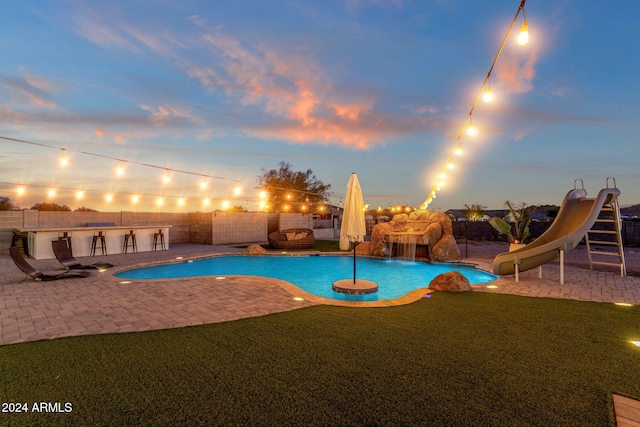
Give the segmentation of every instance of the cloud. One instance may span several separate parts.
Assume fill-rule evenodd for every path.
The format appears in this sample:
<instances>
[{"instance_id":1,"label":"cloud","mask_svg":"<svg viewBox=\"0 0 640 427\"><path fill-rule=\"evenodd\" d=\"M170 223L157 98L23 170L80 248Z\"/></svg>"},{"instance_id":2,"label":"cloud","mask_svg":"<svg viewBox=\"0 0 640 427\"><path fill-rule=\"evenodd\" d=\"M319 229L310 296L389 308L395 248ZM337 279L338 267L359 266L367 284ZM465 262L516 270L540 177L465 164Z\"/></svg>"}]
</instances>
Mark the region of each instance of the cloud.
<instances>
[{"instance_id":1,"label":"cloud","mask_svg":"<svg viewBox=\"0 0 640 427\"><path fill-rule=\"evenodd\" d=\"M525 93L531 91L533 87L532 81L536 74L535 67L538 57L538 53L535 48L527 57L523 59L510 54L503 54L496 65L496 76L497 85L507 93Z\"/></svg>"},{"instance_id":2,"label":"cloud","mask_svg":"<svg viewBox=\"0 0 640 427\"><path fill-rule=\"evenodd\" d=\"M5 76L0 76L0 83L7 88L11 95L12 99L11 104L26 104L32 106L42 107L48 109L56 109L58 106L53 96L56 91L54 84L43 77L33 75L25 72L22 77L18 78Z\"/></svg>"}]
</instances>

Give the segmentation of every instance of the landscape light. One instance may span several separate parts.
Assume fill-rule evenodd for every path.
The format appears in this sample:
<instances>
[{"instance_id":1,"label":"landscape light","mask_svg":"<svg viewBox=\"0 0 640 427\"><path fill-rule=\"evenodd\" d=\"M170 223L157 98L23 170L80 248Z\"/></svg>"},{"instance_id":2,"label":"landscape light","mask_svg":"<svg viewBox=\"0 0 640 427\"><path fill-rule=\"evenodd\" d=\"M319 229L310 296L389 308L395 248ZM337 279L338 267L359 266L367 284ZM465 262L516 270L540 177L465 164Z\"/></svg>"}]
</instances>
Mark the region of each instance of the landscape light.
<instances>
[{"instance_id":1,"label":"landscape light","mask_svg":"<svg viewBox=\"0 0 640 427\"><path fill-rule=\"evenodd\" d=\"M629 341L634 345L640 347L640 341Z\"/></svg>"}]
</instances>

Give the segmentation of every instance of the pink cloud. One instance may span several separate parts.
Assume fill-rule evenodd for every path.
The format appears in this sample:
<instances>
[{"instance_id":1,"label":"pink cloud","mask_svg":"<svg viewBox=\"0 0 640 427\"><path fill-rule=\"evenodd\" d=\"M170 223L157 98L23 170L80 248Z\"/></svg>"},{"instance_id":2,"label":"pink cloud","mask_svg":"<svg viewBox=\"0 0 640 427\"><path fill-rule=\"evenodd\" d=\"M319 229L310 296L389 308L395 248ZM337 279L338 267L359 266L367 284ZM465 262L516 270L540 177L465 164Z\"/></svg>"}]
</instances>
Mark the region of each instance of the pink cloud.
<instances>
[{"instance_id":1,"label":"pink cloud","mask_svg":"<svg viewBox=\"0 0 640 427\"><path fill-rule=\"evenodd\" d=\"M511 55L503 54L496 65L496 76L497 84L508 93L526 93L533 89L532 81L536 74L535 65L539 53L534 49L524 60Z\"/></svg>"},{"instance_id":2,"label":"pink cloud","mask_svg":"<svg viewBox=\"0 0 640 427\"><path fill-rule=\"evenodd\" d=\"M12 104L25 104L51 109L55 109L59 106L52 98L56 91L54 84L43 77L25 73L22 78L0 77L0 83L6 87L12 95Z\"/></svg>"}]
</instances>

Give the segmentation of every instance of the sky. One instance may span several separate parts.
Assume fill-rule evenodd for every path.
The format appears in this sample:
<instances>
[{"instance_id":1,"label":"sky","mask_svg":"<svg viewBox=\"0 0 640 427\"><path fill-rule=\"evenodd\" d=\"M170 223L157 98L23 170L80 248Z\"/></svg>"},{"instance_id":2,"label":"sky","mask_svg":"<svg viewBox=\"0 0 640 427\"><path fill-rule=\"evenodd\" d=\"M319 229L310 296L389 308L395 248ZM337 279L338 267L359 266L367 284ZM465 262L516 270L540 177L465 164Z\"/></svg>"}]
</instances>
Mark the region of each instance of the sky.
<instances>
[{"instance_id":1,"label":"sky","mask_svg":"<svg viewBox=\"0 0 640 427\"><path fill-rule=\"evenodd\" d=\"M640 101L640 23L632 12L638 8L635 0L528 0L484 87L485 79L521 0L332 0L108 1L54 1L4 2L0 25L0 193L24 209L45 201L106 211L207 211L223 208L223 202L258 210L257 176L284 161L300 172L310 168L318 179L332 186L334 205L344 198L350 173L357 172L365 200L370 206L421 205L435 186L448 159L455 163L428 209L445 210L477 204L500 210L505 201L559 205L578 178L592 197L614 176L622 205L640 204ZM476 96L489 85L496 99L490 103L478 102L470 118L479 134L467 137L465 127ZM525 16L529 26L530 42L522 47L514 41ZM459 134L463 154L451 157ZM69 161L66 167L59 165L63 152Z\"/></svg>"}]
</instances>

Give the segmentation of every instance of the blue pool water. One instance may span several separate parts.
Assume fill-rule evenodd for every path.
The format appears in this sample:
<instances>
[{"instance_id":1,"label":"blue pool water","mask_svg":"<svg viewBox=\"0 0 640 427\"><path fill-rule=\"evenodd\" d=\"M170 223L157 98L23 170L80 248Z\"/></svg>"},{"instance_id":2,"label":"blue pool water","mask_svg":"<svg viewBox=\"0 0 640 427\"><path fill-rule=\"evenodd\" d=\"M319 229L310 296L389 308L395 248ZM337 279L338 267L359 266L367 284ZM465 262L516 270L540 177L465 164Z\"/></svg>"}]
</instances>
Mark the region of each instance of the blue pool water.
<instances>
[{"instance_id":1,"label":"blue pool water","mask_svg":"<svg viewBox=\"0 0 640 427\"><path fill-rule=\"evenodd\" d=\"M379 287L378 293L360 296L342 294L332 290L332 283L338 280L353 278L353 258L346 256L265 256L261 257L237 256L221 256L186 262L160 265L129 270L117 273L118 278L141 280L205 276L245 275L270 277L285 280L314 295L337 300L366 301L391 300L401 297L416 289L427 287L433 278L440 274L452 271L459 271L473 284L480 284L496 280L496 276L469 266L453 264L432 264L424 262L409 262L368 258L357 258L357 278L376 282Z\"/></svg>"}]
</instances>

